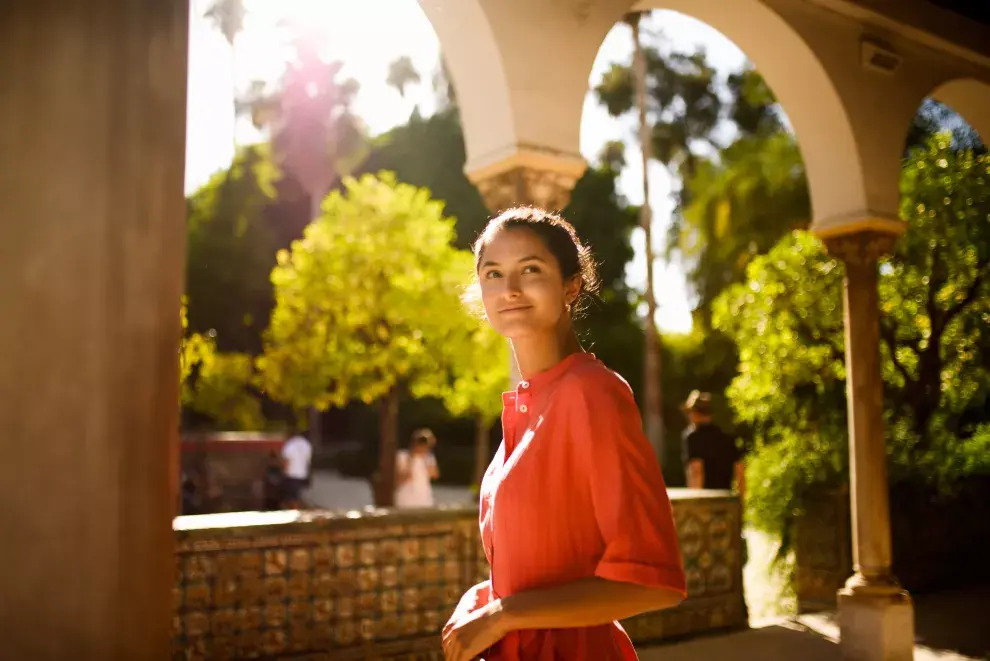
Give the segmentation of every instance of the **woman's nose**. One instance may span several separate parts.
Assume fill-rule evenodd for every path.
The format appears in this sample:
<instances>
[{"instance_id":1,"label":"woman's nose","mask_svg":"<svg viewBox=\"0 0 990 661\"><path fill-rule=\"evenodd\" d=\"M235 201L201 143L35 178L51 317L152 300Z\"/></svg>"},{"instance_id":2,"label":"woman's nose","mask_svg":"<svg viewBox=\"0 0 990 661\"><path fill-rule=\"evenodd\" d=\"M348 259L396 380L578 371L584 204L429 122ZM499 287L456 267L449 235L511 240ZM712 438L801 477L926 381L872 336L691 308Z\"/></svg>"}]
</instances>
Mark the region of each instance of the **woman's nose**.
<instances>
[{"instance_id":1,"label":"woman's nose","mask_svg":"<svg viewBox=\"0 0 990 661\"><path fill-rule=\"evenodd\" d=\"M505 292L509 297L513 297L518 296L521 292L521 278L517 275L513 274L508 276L505 280L506 285Z\"/></svg>"}]
</instances>

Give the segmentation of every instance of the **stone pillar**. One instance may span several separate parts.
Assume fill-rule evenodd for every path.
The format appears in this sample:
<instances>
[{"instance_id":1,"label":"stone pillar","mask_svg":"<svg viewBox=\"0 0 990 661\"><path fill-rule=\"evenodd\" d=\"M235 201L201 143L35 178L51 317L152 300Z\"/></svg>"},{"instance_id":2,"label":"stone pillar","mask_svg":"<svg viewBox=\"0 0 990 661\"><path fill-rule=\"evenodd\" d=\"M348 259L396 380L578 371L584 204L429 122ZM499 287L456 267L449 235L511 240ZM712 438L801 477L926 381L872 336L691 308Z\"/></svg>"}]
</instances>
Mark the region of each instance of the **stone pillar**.
<instances>
[{"instance_id":1,"label":"stone pillar","mask_svg":"<svg viewBox=\"0 0 990 661\"><path fill-rule=\"evenodd\" d=\"M533 148L520 148L513 155L486 166L469 171L467 176L478 188L487 206L495 214L515 206L534 206L553 211L561 211L569 203L572 188L588 166L581 156L559 154ZM521 379L515 359L510 353L510 388L514 389Z\"/></svg>"},{"instance_id":2,"label":"stone pillar","mask_svg":"<svg viewBox=\"0 0 990 661\"><path fill-rule=\"evenodd\" d=\"M869 227L823 237L829 250L845 264L844 295L845 342L849 428L850 485L854 574L838 594L842 657L858 661L906 661L913 658L913 610L910 596L900 586L892 573L890 517L883 420L883 389L879 345L878 260L891 249L903 225L897 221L870 223Z\"/></svg>"},{"instance_id":3,"label":"stone pillar","mask_svg":"<svg viewBox=\"0 0 990 661\"><path fill-rule=\"evenodd\" d=\"M174 573L172 520L177 434L177 351L185 237L184 166L188 0L6 0L0 9L0 320L0 595L0 656L11 659L54 660L71 659L137 660L170 658L170 610Z\"/></svg>"}]
</instances>

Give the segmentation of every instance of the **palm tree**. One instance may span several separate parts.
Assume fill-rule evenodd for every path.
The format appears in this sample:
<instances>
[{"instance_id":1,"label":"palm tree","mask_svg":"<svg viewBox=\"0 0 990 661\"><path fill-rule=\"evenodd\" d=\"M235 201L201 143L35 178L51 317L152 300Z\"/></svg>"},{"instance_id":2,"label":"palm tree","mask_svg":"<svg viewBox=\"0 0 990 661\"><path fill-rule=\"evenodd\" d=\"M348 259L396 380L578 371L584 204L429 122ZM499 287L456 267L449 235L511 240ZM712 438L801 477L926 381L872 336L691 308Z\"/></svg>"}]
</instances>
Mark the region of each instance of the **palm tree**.
<instances>
[{"instance_id":1,"label":"palm tree","mask_svg":"<svg viewBox=\"0 0 990 661\"><path fill-rule=\"evenodd\" d=\"M662 55L656 47L643 46L641 13L629 13L624 20L633 29L633 66L612 64L595 89L600 101L612 116L618 117L636 108L638 116L638 136L642 154L644 203L641 213L641 225L646 239L647 283L645 297L648 309L645 340L644 418L647 435L662 458L663 454L663 415L661 347L662 338L655 326L656 301L653 289L654 254L651 228L652 212L649 202L649 187L646 175L648 162L655 157L675 176L691 175L697 167L696 147L699 142L715 143L712 134L722 115L722 106L715 85L715 72L708 64L704 53ZM678 211L685 205L689 191L682 187L678 196Z\"/></svg>"},{"instance_id":2,"label":"palm tree","mask_svg":"<svg viewBox=\"0 0 990 661\"><path fill-rule=\"evenodd\" d=\"M624 20L631 26L633 38L633 57L634 83L638 121L638 130L641 154L643 201L640 211L640 224L644 233L646 266L646 281L645 295L647 306L647 316L645 325L644 390L645 432L659 458L663 456L663 421L661 376L662 362L659 331L655 324L657 307L654 286L654 271L655 257L652 238L652 208L650 204L649 191L648 165L652 155L652 143L647 112L647 74L646 57L641 43L640 26L642 13L629 13Z\"/></svg>"},{"instance_id":3,"label":"palm tree","mask_svg":"<svg viewBox=\"0 0 990 661\"><path fill-rule=\"evenodd\" d=\"M625 143L620 140L610 140L601 148L598 158L601 166L607 168L617 174L621 172L627 164L625 153Z\"/></svg>"},{"instance_id":4,"label":"palm tree","mask_svg":"<svg viewBox=\"0 0 990 661\"><path fill-rule=\"evenodd\" d=\"M421 79L420 75L414 66L410 57L406 56L401 56L390 63L387 78L387 84L396 89L401 96L404 97L407 86L420 83Z\"/></svg>"},{"instance_id":5,"label":"palm tree","mask_svg":"<svg viewBox=\"0 0 990 661\"><path fill-rule=\"evenodd\" d=\"M238 104L239 112L249 113L256 127L269 131L274 156L287 173L299 183L309 196L311 220L320 217L323 198L339 180L354 171L367 155L367 144L363 125L350 109L360 86L352 79L341 79L342 62L325 62L320 56L318 46L323 40L321 35L309 27L289 26L292 30L296 57L288 63L274 90L260 82L255 82ZM310 434L315 444L322 437L321 413L314 408L310 413Z\"/></svg>"},{"instance_id":6,"label":"palm tree","mask_svg":"<svg viewBox=\"0 0 990 661\"><path fill-rule=\"evenodd\" d=\"M231 52L231 63L232 83L234 98L237 99L237 62L235 44L237 37L243 30L246 11L242 0L213 0L209 8L203 16L211 21L224 37L230 46ZM236 130L237 109L235 102L234 119L235 119L232 139L235 152L237 147Z\"/></svg>"},{"instance_id":7,"label":"palm tree","mask_svg":"<svg viewBox=\"0 0 990 661\"><path fill-rule=\"evenodd\" d=\"M631 67L614 63L610 67L595 90L598 97L612 116L621 116L635 108L637 112L637 132L641 150L643 201L640 211L640 227L644 231L647 275L644 297L647 304L647 314L644 324L644 425L647 437L658 455L662 458L663 430L660 336L655 324L657 306L654 288L654 269L655 257L652 238L652 211L649 194L648 165L651 158L654 143L648 113L649 83L647 58L659 59L654 50L648 55L642 45L640 25L642 13L634 12L626 15L624 21L631 27L633 40L633 61Z\"/></svg>"}]
</instances>

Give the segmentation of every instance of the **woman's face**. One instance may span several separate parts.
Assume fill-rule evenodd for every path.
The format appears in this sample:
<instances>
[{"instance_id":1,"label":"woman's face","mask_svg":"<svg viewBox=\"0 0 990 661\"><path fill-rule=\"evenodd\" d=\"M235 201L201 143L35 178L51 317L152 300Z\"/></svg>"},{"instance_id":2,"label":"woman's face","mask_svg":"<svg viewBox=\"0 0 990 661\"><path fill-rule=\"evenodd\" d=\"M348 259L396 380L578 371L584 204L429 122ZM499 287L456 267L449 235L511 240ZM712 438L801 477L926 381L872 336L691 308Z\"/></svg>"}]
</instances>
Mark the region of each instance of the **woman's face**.
<instances>
[{"instance_id":1,"label":"woman's face","mask_svg":"<svg viewBox=\"0 0 990 661\"><path fill-rule=\"evenodd\" d=\"M575 276L564 282L558 261L536 233L524 227L499 230L484 249L479 267L478 275L483 303L487 318L496 331L511 340L541 334L554 333L564 318L570 318L566 306L578 296L581 278Z\"/></svg>"}]
</instances>

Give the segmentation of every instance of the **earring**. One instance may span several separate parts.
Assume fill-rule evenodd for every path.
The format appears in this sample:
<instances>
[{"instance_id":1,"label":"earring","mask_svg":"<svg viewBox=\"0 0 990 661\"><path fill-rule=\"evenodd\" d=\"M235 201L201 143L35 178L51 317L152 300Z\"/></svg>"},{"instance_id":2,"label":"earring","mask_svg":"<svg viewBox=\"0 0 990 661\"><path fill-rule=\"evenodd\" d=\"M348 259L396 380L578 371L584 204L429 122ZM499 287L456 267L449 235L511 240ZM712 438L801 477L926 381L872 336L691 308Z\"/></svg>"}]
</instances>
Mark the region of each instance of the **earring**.
<instances>
[{"instance_id":1,"label":"earring","mask_svg":"<svg viewBox=\"0 0 990 661\"><path fill-rule=\"evenodd\" d=\"M566 311L569 312L571 311L571 305L570 303L566 303L565 306Z\"/></svg>"}]
</instances>

